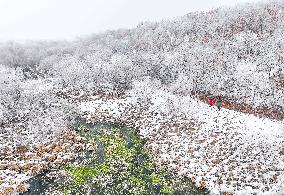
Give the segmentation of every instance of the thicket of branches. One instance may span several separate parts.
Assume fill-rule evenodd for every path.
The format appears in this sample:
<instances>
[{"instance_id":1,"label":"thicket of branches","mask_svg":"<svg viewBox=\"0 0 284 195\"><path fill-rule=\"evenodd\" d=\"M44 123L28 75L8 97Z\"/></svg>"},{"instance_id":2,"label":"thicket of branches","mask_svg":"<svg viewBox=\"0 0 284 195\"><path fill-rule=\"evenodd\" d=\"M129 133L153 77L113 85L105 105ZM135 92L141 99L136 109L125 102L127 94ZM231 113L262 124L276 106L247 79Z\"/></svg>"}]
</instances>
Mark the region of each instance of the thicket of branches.
<instances>
[{"instance_id":1,"label":"thicket of branches","mask_svg":"<svg viewBox=\"0 0 284 195\"><path fill-rule=\"evenodd\" d=\"M134 82L149 78L178 93L188 94L193 92L227 96L239 102L244 102L257 106L265 106L283 109L284 59L284 19L283 15L284 5L281 1L241 6L233 8L216 9L209 12L194 12L174 20L157 22L142 22L135 29L110 31L80 39L73 42L30 42L23 44L11 42L0 45L0 64L8 68L4 76L4 71L1 72L0 85L1 95L1 118L15 118L18 113L11 114L14 107L22 105L21 100L23 96L20 85L30 79L61 78L61 88L68 89L69 93L92 94L104 93L119 96L132 87Z\"/></svg>"}]
</instances>

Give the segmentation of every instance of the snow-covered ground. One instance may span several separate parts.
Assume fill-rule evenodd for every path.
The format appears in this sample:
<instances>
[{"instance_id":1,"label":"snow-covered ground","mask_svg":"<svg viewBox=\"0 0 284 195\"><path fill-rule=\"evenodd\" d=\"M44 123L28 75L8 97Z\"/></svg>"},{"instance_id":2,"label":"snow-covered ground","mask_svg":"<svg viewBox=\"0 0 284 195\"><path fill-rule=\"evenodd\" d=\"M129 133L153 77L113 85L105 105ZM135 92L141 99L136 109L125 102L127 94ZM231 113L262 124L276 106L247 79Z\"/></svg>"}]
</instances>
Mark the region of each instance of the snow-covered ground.
<instances>
[{"instance_id":1,"label":"snow-covered ground","mask_svg":"<svg viewBox=\"0 0 284 195\"><path fill-rule=\"evenodd\" d=\"M52 168L57 168L75 159L77 154L84 145L81 143L83 139L73 132L68 132L67 130L61 129L63 131L67 131L64 135L54 140L50 140L50 143L44 145L38 144L24 146L18 147L14 150L10 150L6 149L0 152L0 195L16 194L15 195L28 191L29 187L29 184L26 184L27 180L43 172Z\"/></svg>"},{"instance_id":2,"label":"snow-covered ground","mask_svg":"<svg viewBox=\"0 0 284 195\"><path fill-rule=\"evenodd\" d=\"M141 135L149 139L148 145L159 162L168 166L174 170L193 179L199 187L206 186L214 195L223 192L231 192L235 194L284 194L284 122L269 119L261 118L231 110L223 109L219 112L216 107L212 107L188 96L179 96L160 90L155 90L144 97L151 97L151 104L143 104L135 95L124 99L104 99L99 96L93 96L91 101L83 102L78 106L90 118L120 122L124 122L139 129ZM0 154L0 190L15 190L19 184L31 177L33 169L37 169L31 161L40 161L43 165L40 169L44 168L47 161L40 157L34 150L32 155L24 161L17 158L17 154L10 150ZM30 81L26 82L21 86L26 94L37 94L46 93L54 89L58 80L48 80ZM63 158L54 152L53 161ZM0 144L2 148L7 146L7 142ZM6 135L0 136L4 140ZM29 151L22 156L29 155Z\"/></svg>"},{"instance_id":3,"label":"snow-covered ground","mask_svg":"<svg viewBox=\"0 0 284 195\"><path fill-rule=\"evenodd\" d=\"M140 113L133 110L128 110L125 108L133 106L139 108L136 98L129 98L117 100L96 100L88 102L83 102L80 106L81 110L88 113L88 117L99 118L105 118L117 120L128 120L129 124L138 128L141 134L149 139L149 145L160 163L164 163L181 174L186 175L196 181L197 185L201 186L205 185L211 192L211 194L219 194L222 192L230 192L236 194L284 194L284 151L280 152L284 147L284 122L261 118L231 110L223 109L219 112L216 107L211 107L188 96L177 96L157 90L152 96L151 104ZM173 117L175 115L184 117Z\"/></svg>"}]
</instances>

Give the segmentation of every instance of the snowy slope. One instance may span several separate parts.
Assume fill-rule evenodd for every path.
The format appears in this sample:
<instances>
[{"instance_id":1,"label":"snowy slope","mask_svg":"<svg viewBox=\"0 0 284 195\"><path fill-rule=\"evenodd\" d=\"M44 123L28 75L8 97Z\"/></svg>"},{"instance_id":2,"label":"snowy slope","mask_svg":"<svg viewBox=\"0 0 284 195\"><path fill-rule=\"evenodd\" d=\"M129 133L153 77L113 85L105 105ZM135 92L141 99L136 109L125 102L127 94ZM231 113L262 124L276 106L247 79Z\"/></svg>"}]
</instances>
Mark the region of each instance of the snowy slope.
<instances>
[{"instance_id":1,"label":"snowy slope","mask_svg":"<svg viewBox=\"0 0 284 195\"><path fill-rule=\"evenodd\" d=\"M284 123L267 119L261 119L252 115L249 115L230 110L223 109L219 112L216 107L212 108L201 102L192 101L189 109L194 109L194 117L200 125L188 144L194 150L193 155L187 155L184 157L192 160L189 164L183 162L182 166L190 172L192 176L196 176L199 179L203 178L211 188L216 188L220 191L229 191L234 192L238 191L241 195L241 190L245 194L256 192L260 194L260 189L264 191L269 188L268 194L284 194L284 157L279 154L281 149L284 145ZM210 183L215 180L220 180L221 185ZM212 167L214 172L204 171ZM277 182L272 180L277 177ZM202 144L199 140L205 140Z\"/></svg>"},{"instance_id":2,"label":"snowy slope","mask_svg":"<svg viewBox=\"0 0 284 195\"><path fill-rule=\"evenodd\" d=\"M182 97L158 91L152 95L152 104L148 109L148 113L157 112L156 116L142 114L144 118L136 122L141 134L149 138L150 146L153 152L161 163L165 163L180 173L193 179L200 186L204 185L211 190L211 194L218 194L221 192L232 192L236 194L249 194L253 193L262 194L284 194L284 156L279 153L284 144L284 122L258 118L252 115L245 114L231 110L223 109L219 112L216 108L195 100L189 97ZM100 109L114 110L106 113L113 118L120 118L125 115L125 107L131 103L136 104L133 98L124 100L116 100L105 101L97 100L90 102L85 102L80 106L83 111L98 115ZM171 116L173 113L186 115L186 120L174 120ZM195 121L195 126L188 122L193 120ZM177 110L183 113L175 113ZM178 124L174 127L173 123ZM127 113L131 116L132 113Z\"/></svg>"}]
</instances>

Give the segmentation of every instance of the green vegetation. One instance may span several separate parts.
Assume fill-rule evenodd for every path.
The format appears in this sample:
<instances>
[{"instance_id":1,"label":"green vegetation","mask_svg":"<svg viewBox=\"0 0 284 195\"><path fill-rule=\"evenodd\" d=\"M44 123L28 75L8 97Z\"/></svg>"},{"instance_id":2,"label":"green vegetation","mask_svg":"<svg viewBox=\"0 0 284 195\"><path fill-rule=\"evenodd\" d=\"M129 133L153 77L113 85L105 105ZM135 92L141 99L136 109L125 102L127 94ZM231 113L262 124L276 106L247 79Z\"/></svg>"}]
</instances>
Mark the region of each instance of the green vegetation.
<instances>
[{"instance_id":1,"label":"green vegetation","mask_svg":"<svg viewBox=\"0 0 284 195\"><path fill-rule=\"evenodd\" d=\"M134 129L126 128L120 128L105 126L98 128L91 127L91 125L85 124L75 125L76 130L88 139L86 145L87 146L92 148L92 152L85 151L86 159L79 166L69 165L66 168L67 172L73 177L64 185L64 190L65 194L80 194L84 193L99 194L181 194L195 192L194 194L204 194L198 191L190 181L180 178L176 175L171 175L164 169L156 165L153 158L144 146L145 141L141 139Z\"/></svg>"}]
</instances>

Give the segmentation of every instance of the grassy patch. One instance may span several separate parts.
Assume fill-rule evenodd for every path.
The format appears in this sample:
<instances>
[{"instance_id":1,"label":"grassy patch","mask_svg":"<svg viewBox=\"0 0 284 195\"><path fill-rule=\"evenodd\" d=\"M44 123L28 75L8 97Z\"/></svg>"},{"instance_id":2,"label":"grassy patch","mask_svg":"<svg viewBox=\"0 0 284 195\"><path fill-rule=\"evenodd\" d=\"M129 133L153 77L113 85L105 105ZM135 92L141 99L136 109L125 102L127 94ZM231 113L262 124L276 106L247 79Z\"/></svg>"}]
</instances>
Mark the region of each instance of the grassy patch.
<instances>
[{"instance_id":1,"label":"grassy patch","mask_svg":"<svg viewBox=\"0 0 284 195\"><path fill-rule=\"evenodd\" d=\"M176 175L170 174L164 169L156 165L154 159L144 147L145 141L141 139L135 130L129 128L103 127L94 129L94 128L85 124L75 126L80 133L87 138L87 145L92 147L92 152L88 154L84 162L78 166L71 165L71 164L66 167L67 172L73 177L65 184L64 189L65 194L80 194L84 193L99 194L181 194L197 192L193 194L204 194L203 192L199 192L189 180L184 181Z\"/></svg>"}]
</instances>

